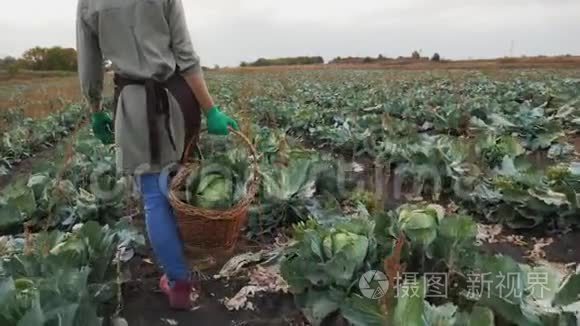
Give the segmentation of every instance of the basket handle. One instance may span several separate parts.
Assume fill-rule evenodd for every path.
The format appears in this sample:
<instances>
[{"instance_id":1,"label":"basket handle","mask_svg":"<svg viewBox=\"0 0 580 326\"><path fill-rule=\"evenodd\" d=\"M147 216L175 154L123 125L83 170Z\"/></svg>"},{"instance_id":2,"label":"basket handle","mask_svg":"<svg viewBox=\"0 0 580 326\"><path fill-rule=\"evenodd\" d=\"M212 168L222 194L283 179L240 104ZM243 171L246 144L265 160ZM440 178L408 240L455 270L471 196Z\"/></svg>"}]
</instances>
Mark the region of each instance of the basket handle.
<instances>
[{"instance_id":1,"label":"basket handle","mask_svg":"<svg viewBox=\"0 0 580 326\"><path fill-rule=\"evenodd\" d=\"M199 133L195 133L191 138L186 147L182 157L181 162L182 165L186 165L187 164L187 160L190 155L191 151L195 144L196 146L199 139Z\"/></svg>"},{"instance_id":2,"label":"basket handle","mask_svg":"<svg viewBox=\"0 0 580 326\"><path fill-rule=\"evenodd\" d=\"M241 132L234 129L228 126L229 132L240 138L243 142L248 148L250 152L250 155L254 157L254 164L258 164L258 154L256 149L252 143L246 135ZM197 143L199 139L199 135L195 135L189 142L184 152L182 160L183 165L187 164L187 159L190 155L192 149Z\"/></svg>"}]
</instances>

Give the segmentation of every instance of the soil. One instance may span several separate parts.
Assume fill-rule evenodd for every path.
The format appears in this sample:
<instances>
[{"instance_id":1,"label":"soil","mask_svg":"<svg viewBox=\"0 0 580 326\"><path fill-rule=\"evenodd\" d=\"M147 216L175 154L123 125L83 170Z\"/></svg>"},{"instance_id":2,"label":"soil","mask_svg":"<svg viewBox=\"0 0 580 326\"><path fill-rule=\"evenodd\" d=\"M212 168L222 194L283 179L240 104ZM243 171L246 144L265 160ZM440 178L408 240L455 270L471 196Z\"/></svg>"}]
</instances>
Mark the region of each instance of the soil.
<instances>
[{"instance_id":1,"label":"soil","mask_svg":"<svg viewBox=\"0 0 580 326\"><path fill-rule=\"evenodd\" d=\"M183 325L218 326L225 325L239 326L266 325L271 326L304 325L302 314L295 305L292 294L276 293L268 293L258 294L250 300L255 305L255 310L229 311L221 301L226 297L231 298L249 281L242 271L239 277L215 280L213 277L232 256L250 251L255 252L265 248L263 244L244 239L240 239L233 253L209 252L186 247L185 252L189 264L197 269L196 289L199 290L199 297L192 311L175 311L169 308L166 296L159 289L158 283L162 273L156 264L151 251L147 249L132 260L129 266L131 277L131 282L125 284L123 291L123 306L122 317L132 326L164 326ZM135 214L134 221L136 226L146 233L142 214Z\"/></svg>"},{"instance_id":2,"label":"soil","mask_svg":"<svg viewBox=\"0 0 580 326\"><path fill-rule=\"evenodd\" d=\"M155 282L149 282L150 288L137 293L135 298L128 303L123 314L129 325L142 326L185 325L215 326L226 325L301 325L300 314L292 308L292 298L288 296L274 295L260 298L256 301L257 311L250 311L230 312L211 295L218 296L223 295L222 291L225 289L222 284L204 284L207 291L213 291L201 295L198 308L193 311L182 312L170 310L164 295L154 291Z\"/></svg>"},{"instance_id":3,"label":"soil","mask_svg":"<svg viewBox=\"0 0 580 326\"><path fill-rule=\"evenodd\" d=\"M28 176L35 167L40 164L54 160L55 156L55 147L48 147L50 148L43 149L36 153L32 156L23 160L19 163L14 165L9 174L4 176L0 176L0 191L12 182L20 177Z\"/></svg>"},{"instance_id":4,"label":"soil","mask_svg":"<svg viewBox=\"0 0 580 326\"><path fill-rule=\"evenodd\" d=\"M131 326L184 325L206 325L210 326L229 325L304 325L300 311L294 305L293 297L289 294L259 294L251 300L257 309L251 310L229 311L220 301L227 297L232 297L245 285L247 280L243 277L227 280L216 280L211 277L220 268L214 268L204 271L207 279L199 281L199 298L196 303L195 308L190 311L175 311L170 309L166 297L159 291L158 282L161 273L148 257L144 256L135 258L131 267L133 280L124 287L124 307L122 315Z\"/></svg>"},{"instance_id":5,"label":"soil","mask_svg":"<svg viewBox=\"0 0 580 326\"><path fill-rule=\"evenodd\" d=\"M580 244L580 231L576 230L576 231L556 237L553 244L545 248L546 256L551 262L566 263L570 263L572 262L580 264L580 250L578 250L578 244Z\"/></svg>"},{"instance_id":6,"label":"soil","mask_svg":"<svg viewBox=\"0 0 580 326\"><path fill-rule=\"evenodd\" d=\"M580 153L580 135L575 135L575 136L571 138L571 142L574 144L576 152L579 153Z\"/></svg>"},{"instance_id":7,"label":"soil","mask_svg":"<svg viewBox=\"0 0 580 326\"><path fill-rule=\"evenodd\" d=\"M539 239L546 239L551 238L554 242L542 248L545 255L544 260L551 263L566 264L580 264L580 250L578 250L578 243L580 243L580 230L575 230L565 234L561 234L550 236L538 237L536 232L516 231L508 229L501 234L502 238L513 236L521 236L521 241L526 244L519 244L507 241L505 242L501 241L497 243L487 243L483 246L488 253L500 253L510 257L519 262L524 263L537 263L534 260L527 257Z\"/></svg>"},{"instance_id":8,"label":"soil","mask_svg":"<svg viewBox=\"0 0 580 326\"><path fill-rule=\"evenodd\" d=\"M36 152L31 156L14 165L9 174L0 176L0 190L4 189L7 185L21 177L26 177L40 165L57 160L61 160L62 150L59 148L64 144L69 141L69 137L60 140L58 145L44 148Z\"/></svg>"}]
</instances>

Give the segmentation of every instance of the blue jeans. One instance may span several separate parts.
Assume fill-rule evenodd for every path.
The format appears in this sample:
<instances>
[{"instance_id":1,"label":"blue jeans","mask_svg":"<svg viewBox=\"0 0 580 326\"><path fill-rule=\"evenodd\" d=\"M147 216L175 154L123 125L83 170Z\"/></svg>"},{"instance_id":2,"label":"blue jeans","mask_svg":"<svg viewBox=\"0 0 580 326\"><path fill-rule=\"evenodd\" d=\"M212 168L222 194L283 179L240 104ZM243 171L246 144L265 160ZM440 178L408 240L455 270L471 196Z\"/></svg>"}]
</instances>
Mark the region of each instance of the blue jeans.
<instances>
[{"instance_id":1,"label":"blue jeans","mask_svg":"<svg viewBox=\"0 0 580 326\"><path fill-rule=\"evenodd\" d=\"M167 196L169 181L166 174L162 174L145 174L140 177L140 189L144 203L147 231L152 248L157 259L170 281L188 281L190 278L190 270L185 259L183 247L175 217Z\"/></svg>"}]
</instances>

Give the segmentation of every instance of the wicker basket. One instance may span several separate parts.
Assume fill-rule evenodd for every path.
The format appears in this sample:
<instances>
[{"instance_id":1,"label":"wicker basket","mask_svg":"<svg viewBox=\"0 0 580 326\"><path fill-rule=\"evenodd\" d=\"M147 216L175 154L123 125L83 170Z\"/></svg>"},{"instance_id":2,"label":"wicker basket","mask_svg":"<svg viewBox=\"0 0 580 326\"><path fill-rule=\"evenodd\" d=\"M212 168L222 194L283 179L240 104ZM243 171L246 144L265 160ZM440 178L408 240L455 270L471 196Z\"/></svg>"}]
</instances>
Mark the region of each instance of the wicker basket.
<instances>
[{"instance_id":1,"label":"wicker basket","mask_svg":"<svg viewBox=\"0 0 580 326\"><path fill-rule=\"evenodd\" d=\"M252 179L248 182L246 194L235 206L227 210L215 210L199 208L186 203L179 194L185 187L188 177L198 168L199 164L183 162L183 166L172 180L169 193L169 199L175 213L183 241L187 248L193 249L227 251L233 249L239 237L242 228L247 220L248 210L258 190L259 185L258 156L256 150L248 138L240 132L229 130L235 135L241 139L247 146L253 158L251 162L252 168ZM193 139L186 149L184 158L188 158L195 141Z\"/></svg>"}]
</instances>

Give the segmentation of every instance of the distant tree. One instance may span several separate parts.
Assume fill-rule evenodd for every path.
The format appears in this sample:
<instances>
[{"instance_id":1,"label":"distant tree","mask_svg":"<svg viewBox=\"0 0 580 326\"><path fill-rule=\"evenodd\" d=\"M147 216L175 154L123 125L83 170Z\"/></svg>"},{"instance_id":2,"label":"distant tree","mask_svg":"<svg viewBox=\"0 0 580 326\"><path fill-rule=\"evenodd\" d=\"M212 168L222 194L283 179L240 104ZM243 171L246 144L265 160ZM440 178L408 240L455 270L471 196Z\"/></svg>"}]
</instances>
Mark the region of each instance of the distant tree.
<instances>
[{"instance_id":1,"label":"distant tree","mask_svg":"<svg viewBox=\"0 0 580 326\"><path fill-rule=\"evenodd\" d=\"M11 56L8 56L0 60L0 68L4 68L6 69L10 66L17 63L18 60L15 58Z\"/></svg>"},{"instance_id":2,"label":"distant tree","mask_svg":"<svg viewBox=\"0 0 580 326\"><path fill-rule=\"evenodd\" d=\"M440 57L439 53L434 53L433 57L432 55L431 61L438 62L439 62L441 58Z\"/></svg>"},{"instance_id":3,"label":"distant tree","mask_svg":"<svg viewBox=\"0 0 580 326\"><path fill-rule=\"evenodd\" d=\"M249 64L247 62L243 61L242 61L240 65L240 67L247 67Z\"/></svg>"},{"instance_id":4,"label":"distant tree","mask_svg":"<svg viewBox=\"0 0 580 326\"><path fill-rule=\"evenodd\" d=\"M331 64L338 64L342 62L343 60L343 58L339 56L337 57L336 57L328 62Z\"/></svg>"},{"instance_id":5,"label":"distant tree","mask_svg":"<svg viewBox=\"0 0 580 326\"><path fill-rule=\"evenodd\" d=\"M28 68L34 70L42 70L44 67L47 54L47 49L40 47L36 47L28 50L23 54L22 58Z\"/></svg>"},{"instance_id":6,"label":"distant tree","mask_svg":"<svg viewBox=\"0 0 580 326\"><path fill-rule=\"evenodd\" d=\"M215 70L219 70L220 68L220 66L216 64L215 64L213 68Z\"/></svg>"},{"instance_id":7,"label":"distant tree","mask_svg":"<svg viewBox=\"0 0 580 326\"><path fill-rule=\"evenodd\" d=\"M77 54L75 49L69 48L53 47L48 49L47 53L46 62L46 70L54 70L77 71Z\"/></svg>"},{"instance_id":8,"label":"distant tree","mask_svg":"<svg viewBox=\"0 0 580 326\"><path fill-rule=\"evenodd\" d=\"M414 50L411 56L414 59L420 59L421 57L421 55L419 51L415 50L415 52Z\"/></svg>"},{"instance_id":9,"label":"distant tree","mask_svg":"<svg viewBox=\"0 0 580 326\"><path fill-rule=\"evenodd\" d=\"M377 58L380 60L383 60L385 57L381 54L379 54Z\"/></svg>"},{"instance_id":10,"label":"distant tree","mask_svg":"<svg viewBox=\"0 0 580 326\"><path fill-rule=\"evenodd\" d=\"M255 61L252 65L257 66L264 66L268 65L268 63L267 59L263 58L259 58L259 59Z\"/></svg>"},{"instance_id":11,"label":"distant tree","mask_svg":"<svg viewBox=\"0 0 580 326\"><path fill-rule=\"evenodd\" d=\"M0 69L5 70L7 73L9 77L14 77L20 70L22 65L20 61L12 56L8 56L0 60Z\"/></svg>"},{"instance_id":12,"label":"distant tree","mask_svg":"<svg viewBox=\"0 0 580 326\"><path fill-rule=\"evenodd\" d=\"M26 68L34 70L54 70L77 71L77 55L76 50L71 48L54 47L48 48L36 47L26 51L23 55L22 59Z\"/></svg>"},{"instance_id":13,"label":"distant tree","mask_svg":"<svg viewBox=\"0 0 580 326\"><path fill-rule=\"evenodd\" d=\"M363 59L363 63L372 63L373 61L374 60L370 57L366 57Z\"/></svg>"},{"instance_id":14,"label":"distant tree","mask_svg":"<svg viewBox=\"0 0 580 326\"><path fill-rule=\"evenodd\" d=\"M20 69L20 64L17 62L11 64L6 66L7 73L10 78L14 77L15 76L19 73Z\"/></svg>"}]
</instances>

